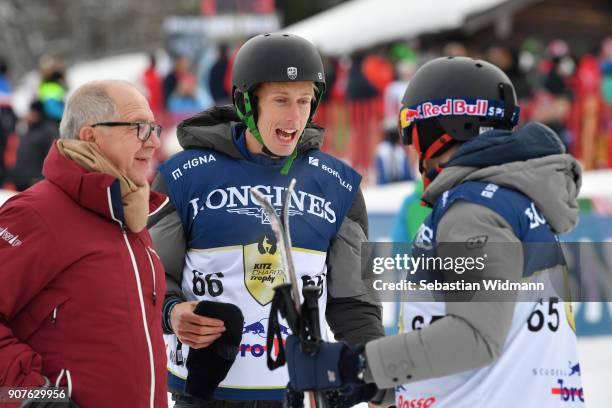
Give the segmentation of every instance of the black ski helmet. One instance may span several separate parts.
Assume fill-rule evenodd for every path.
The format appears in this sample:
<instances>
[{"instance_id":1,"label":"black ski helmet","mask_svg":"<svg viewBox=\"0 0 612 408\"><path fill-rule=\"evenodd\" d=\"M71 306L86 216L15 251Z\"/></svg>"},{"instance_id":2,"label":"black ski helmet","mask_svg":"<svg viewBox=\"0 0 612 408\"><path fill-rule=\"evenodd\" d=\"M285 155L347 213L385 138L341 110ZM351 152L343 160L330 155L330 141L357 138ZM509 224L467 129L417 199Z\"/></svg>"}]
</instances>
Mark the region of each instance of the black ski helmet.
<instances>
[{"instance_id":1,"label":"black ski helmet","mask_svg":"<svg viewBox=\"0 0 612 408\"><path fill-rule=\"evenodd\" d=\"M282 34L276 33L258 35L245 42L237 53L232 67L232 93L233 103L239 117L248 127L255 138L265 147L257 126L257 102L253 92L260 83L273 82L313 81L316 86L315 97L312 103L309 120L311 120L325 90L325 78L322 59L315 46L304 38L291 34ZM295 150L292 156L296 155Z\"/></svg>"},{"instance_id":2,"label":"black ski helmet","mask_svg":"<svg viewBox=\"0 0 612 408\"><path fill-rule=\"evenodd\" d=\"M424 64L410 81L402 100L402 108L400 114L400 128L402 140L405 145L413 144L422 161L443 154L456 141L466 141L490 129L511 129L517 124L519 117L519 108L514 87L507 75L498 67L486 61L463 57L441 57Z\"/></svg>"}]
</instances>

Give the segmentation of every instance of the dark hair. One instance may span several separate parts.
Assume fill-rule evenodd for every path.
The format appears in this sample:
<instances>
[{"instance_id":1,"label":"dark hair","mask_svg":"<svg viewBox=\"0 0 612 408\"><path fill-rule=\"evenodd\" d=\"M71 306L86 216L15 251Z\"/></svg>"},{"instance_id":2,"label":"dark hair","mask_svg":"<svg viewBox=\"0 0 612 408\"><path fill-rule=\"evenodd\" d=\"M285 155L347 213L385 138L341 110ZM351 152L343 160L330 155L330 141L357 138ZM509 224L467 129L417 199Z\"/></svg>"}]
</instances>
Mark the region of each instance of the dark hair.
<instances>
[{"instance_id":1,"label":"dark hair","mask_svg":"<svg viewBox=\"0 0 612 408\"><path fill-rule=\"evenodd\" d=\"M29 107L30 111L33 111L37 113L41 116L45 115L44 105L42 101L38 100L35 100L31 102Z\"/></svg>"},{"instance_id":2,"label":"dark hair","mask_svg":"<svg viewBox=\"0 0 612 408\"><path fill-rule=\"evenodd\" d=\"M45 82L62 82L64 79L64 72L60 70L55 70L52 72L46 77L44 79Z\"/></svg>"},{"instance_id":3,"label":"dark hair","mask_svg":"<svg viewBox=\"0 0 612 408\"><path fill-rule=\"evenodd\" d=\"M4 57L2 56L0 56L0 75L5 75L8 71L8 65Z\"/></svg>"}]
</instances>

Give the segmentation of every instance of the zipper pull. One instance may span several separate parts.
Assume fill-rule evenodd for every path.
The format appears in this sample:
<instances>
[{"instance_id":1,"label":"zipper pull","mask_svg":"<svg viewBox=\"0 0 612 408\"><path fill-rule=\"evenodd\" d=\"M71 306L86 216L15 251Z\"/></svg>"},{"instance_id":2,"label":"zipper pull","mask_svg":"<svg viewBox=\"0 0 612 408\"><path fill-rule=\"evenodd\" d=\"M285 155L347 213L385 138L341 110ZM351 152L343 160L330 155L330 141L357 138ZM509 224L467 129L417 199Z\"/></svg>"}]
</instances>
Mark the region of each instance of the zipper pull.
<instances>
[{"instance_id":1,"label":"zipper pull","mask_svg":"<svg viewBox=\"0 0 612 408\"><path fill-rule=\"evenodd\" d=\"M52 324L56 324L55 323L57 319L57 307L53 309L51 321Z\"/></svg>"},{"instance_id":2,"label":"zipper pull","mask_svg":"<svg viewBox=\"0 0 612 408\"><path fill-rule=\"evenodd\" d=\"M154 290L152 295L153 305L156 305L156 300L157 298L156 291Z\"/></svg>"}]
</instances>

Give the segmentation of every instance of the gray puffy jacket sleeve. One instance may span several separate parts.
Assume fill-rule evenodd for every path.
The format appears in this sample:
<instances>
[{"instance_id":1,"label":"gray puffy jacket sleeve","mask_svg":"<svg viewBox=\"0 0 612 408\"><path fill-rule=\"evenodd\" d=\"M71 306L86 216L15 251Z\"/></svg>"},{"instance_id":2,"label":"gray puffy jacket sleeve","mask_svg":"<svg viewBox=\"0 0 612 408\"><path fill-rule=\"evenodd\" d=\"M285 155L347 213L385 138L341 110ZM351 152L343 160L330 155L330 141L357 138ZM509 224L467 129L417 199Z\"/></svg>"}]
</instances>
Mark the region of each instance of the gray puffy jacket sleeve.
<instances>
[{"instance_id":1,"label":"gray puffy jacket sleeve","mask_svg":"<svg viewBox=\"0 0 612 408\"><path fill-rule=\"evenodd\" d=\"M514 301L500 302L446 302L446 316L423 329L373 341L366 345L367 379L381 388L388 388L411 382L448 375L467 370L474 369L490 364L500 355L511 326L514 309ZM458 202L449 209L440 222L437 233L437 242L468 242L469 238L488 236L483 249L487 253L486 270L486 279L506 279L517 280L521 278L523 269L523 256L521 244L506 221L497 213L483 206L465 202ZM470 280L467 272L461 278ZM502 246L491 243L507 243Z\"/></svg>"},{"instance_id":2,"label":"gray puffy jacket sleeve","mask_svg":"<svg viewBox=\"0 0 612 408\"><path fill-rule=\"evenodd\" d=\"M155 248L164 266L166 277L166 300L170 297L184 299L184 297L181 289L182 273L185 261L185 255L187 247L186 239L180 218L173 204L169 201L162 209L149 218L147 225ZM152 184L152 190L165 194L167 194L167 188L160 174L158 174Z\"/></svg>"},{"instance_id":3,"label":"gray puffy jacket sleeve","mask_svg":"<svg viewBox=\"0 0 612 408\"><path fill-rule=\"evenodd\" d=\"M385 335L382 323L382 314L380 302L367 290L362 280L361 251L361 244L367 241L368 229L367 215L364 197L360 188L352 205L329 249L327 261L328 271L328 299L326 309L326 318L336 339L353 345L362 344Z\"/></svg>"}]
</instances>

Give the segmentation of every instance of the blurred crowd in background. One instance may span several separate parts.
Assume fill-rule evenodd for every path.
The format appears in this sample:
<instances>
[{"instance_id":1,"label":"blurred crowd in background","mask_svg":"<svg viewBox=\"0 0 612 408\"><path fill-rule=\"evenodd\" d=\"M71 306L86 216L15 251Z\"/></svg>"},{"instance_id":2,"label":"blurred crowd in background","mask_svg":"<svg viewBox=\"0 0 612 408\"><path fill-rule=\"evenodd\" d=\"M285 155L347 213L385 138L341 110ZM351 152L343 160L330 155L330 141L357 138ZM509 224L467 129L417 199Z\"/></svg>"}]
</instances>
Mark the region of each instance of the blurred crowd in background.
<instances>
[{"instance_id":1,"label":"blurred crowd in background","mask_svg":"<svg viewBox=\"0 0 612 408\"><path fill-rule=\"evenodd\" d=\"M440 55L479 57L496 64L506 72L516 87L521 109L521 124L533 120L545 123L559 134L570 152L580 160L586 170L612 168L612 36L594 45L591 52L581 55L574 55L567 42L561 39L544 44L534 39L526 40L520 49L512 49L499 45L477 50L469 49L461 43L449 43L440 49L424 49L416 41L387 44L339 58L324 56L327 91L314 121L326 128L325 150L345 160L362 173L369 184L381 184L414 179L419 176L414 156L399 143L397 124L399 108L405 88L419 66ZM10 81L10 66L0 56L0 188L22 190L41 179L42 163L53 140L58 137L58 126L69 90L65 79L67 67L62 58L57 56L44 56L39 63L40 83L27 113L18 118L11 105L11 95L14 89ZM164 128L162 139L172 148L160 149L157 160L162 161L176 149L175 126L181 121L211 106L231 103L231 70L233 57L240 43L215 45L203 59L168 53L171 63L161 70L156 58L160 53L150 54L148 67L142 74L139 85L148 98L158 121Z\"/></svg>"}]
</instances>

